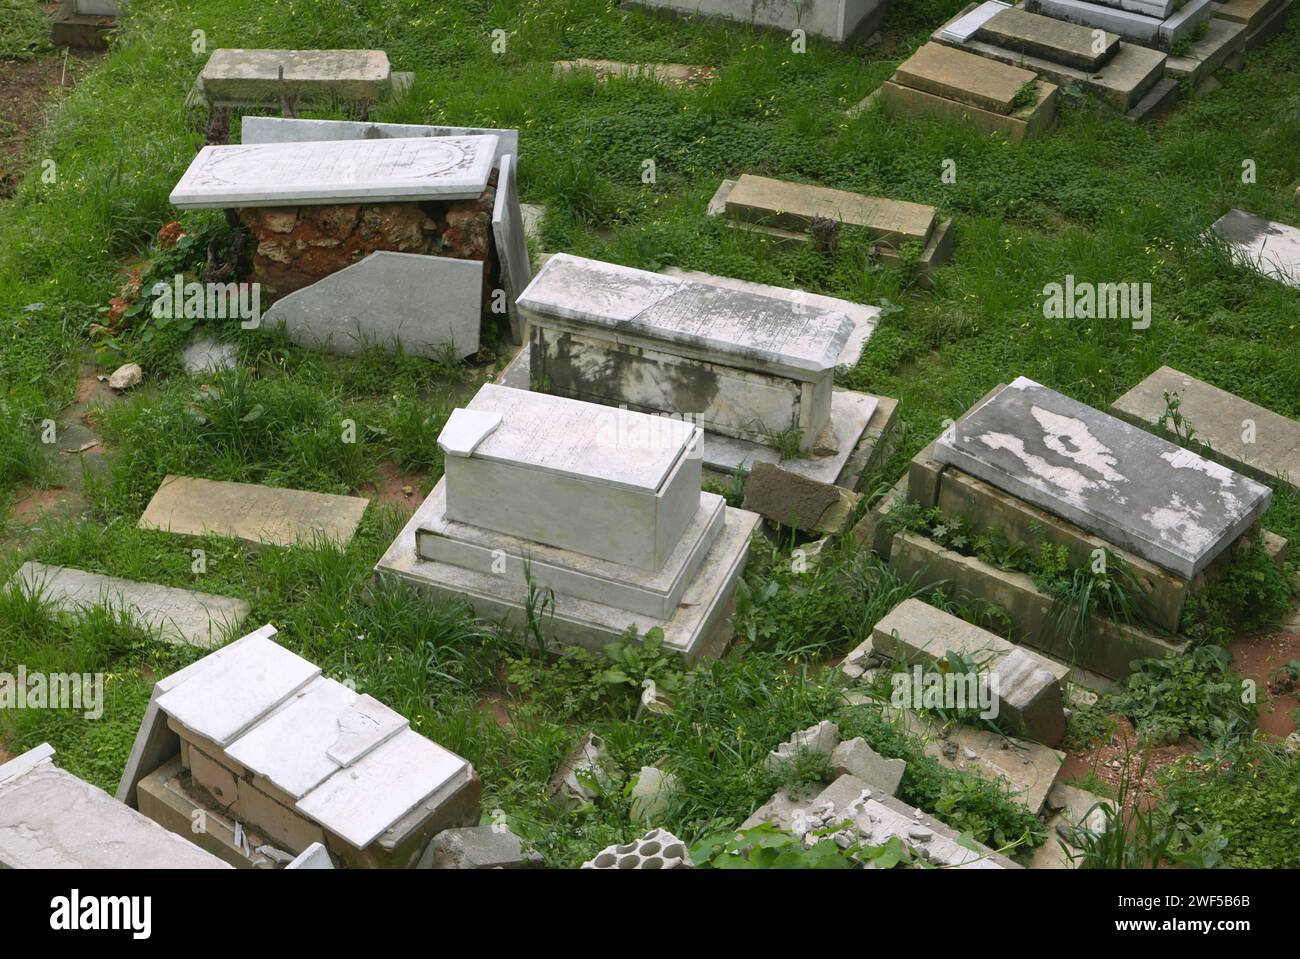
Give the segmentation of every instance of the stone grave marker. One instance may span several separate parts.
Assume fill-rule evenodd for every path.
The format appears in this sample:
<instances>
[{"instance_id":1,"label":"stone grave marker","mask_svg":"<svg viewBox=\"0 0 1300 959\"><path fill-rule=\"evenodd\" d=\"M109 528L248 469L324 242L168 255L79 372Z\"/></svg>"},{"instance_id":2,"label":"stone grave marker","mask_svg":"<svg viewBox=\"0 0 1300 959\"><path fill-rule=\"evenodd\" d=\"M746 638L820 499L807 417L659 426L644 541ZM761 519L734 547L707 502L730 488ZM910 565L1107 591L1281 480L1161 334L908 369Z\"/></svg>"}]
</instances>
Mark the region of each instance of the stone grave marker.
<instances>
[{"instance_id":1,"label":"stone grave marker","mask_svg":"<svg viewBox=\"0 0 1300 959\"><path fill-rule=\"evenodd\" d=\"M886 10L884 0L801 0L797 2L755 2L751 0L628 0L629 5L681 16L697 16L713 17L785 32L800 28L809 34L839 43L850 43L874 34Z\"/></svg>"},{"instance_id":2,"label":"stone grave marker","mask_svg":"<svg viewBox=\"0 0 1300 959\"><path fill-rule=\"evenodd\" d=\"M357 140L466 137L471 136L496 136L497 142L493 165L498 165L503 155L519 156L519 131L512 129L474 128L419 124L380 123L360 121L244 116L241 120L241 145L253 145L275 143Z\"/></svg>"},{"instance_id":3,"label":"stone grave marker","mask_svg":"<svg viewBox=\"0 0 1300 959\"><path fill-rule=\"evenodd\" d=\"M1009 113L1021 87L1038 79L1033 72L999 63L943 45L931 42L924 45L898 68L894 80L917 89L1001 114Z\"/></svg>"},{"instance_id":4,"label":"stone grave marker","mask_svg":"<svg viewBox=\"0 0 1300 959\"><path fill-rule=\"evenodd\" d=\"M1117 34L1104 32L1099 45L1093 29L1078 24L1030 13L1020 8L1009 8L987 19L975 34L978 38L1014 51L1022 51L1060 63L1088 71L1097 71L1119 51L1120 39Z\"/></svg>"},{"instance_id":5,"label":"stone grave marker","mask_svg":"<svg viewBox=\"0 0 1300 959\"><path fill-rule=\"evenodd\" d=\"M1268 507L1272 491L1255 481L1021 376L950 427L935 444L935 460L960 469L1034 505L1055 514L1182 577L1191 579L1248 530Z\"/></svg>"},{"instance_id":6,"label":"stone grave marker","mask_svg":"<svg viewBox=\"0 0 1300 959\"><path fill-rule=\"evenodd\" d=\"M518 198L515 157L507 154L500 161L496 197L492 217L492 227L497 249L510 324L511 340L518 345L524 342L524 320L518 311L517 300L533 280L523 213Z\"/></svg>"},{"instance_id":7,"label":"stone grave marker","mask_svg":"<svg viewBox=\"0 0 1300 959\"><path fill-rule=\"evenodd\" d=\"M1234 208L1215 221L1211 229L1227 246L1234 261L1265 276L1293 287L1300 287L1300 228L1277 222Z\"/></svg>"},{"instance_id":8,"label":"stone grave marker","mask_svg":"<svg viewBox=\"0 0 1300 959\"><path fill-rule=\"evenodd\" d=\"M283 89L293 98L333 98L352 101L378 101L392 90L392 70L385 52L378 50L303 50L222 48L213 51L199 76L205 94L212 102L277 102L281 91L280 72L283 68Z\"/></svg>"}]
</instances>

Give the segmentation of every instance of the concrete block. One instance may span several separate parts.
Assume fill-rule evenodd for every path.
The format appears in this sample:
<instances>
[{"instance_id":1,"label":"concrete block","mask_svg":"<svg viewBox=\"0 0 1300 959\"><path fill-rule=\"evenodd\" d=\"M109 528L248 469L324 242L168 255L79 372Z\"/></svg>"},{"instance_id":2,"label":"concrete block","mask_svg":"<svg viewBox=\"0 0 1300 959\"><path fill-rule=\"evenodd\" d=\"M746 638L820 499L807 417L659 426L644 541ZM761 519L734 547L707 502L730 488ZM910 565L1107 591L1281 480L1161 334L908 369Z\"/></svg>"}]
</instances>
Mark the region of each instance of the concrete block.
<instances>
[{"instance_id":1,"label":"concrete block","mask_svg":"<svg viewBox=\"0 0 1300 959\"><path fill-rule=\"evenodd\" d=\"M513 869L540 866L543 858L537 852L525 849L523 841L506 827L488 826L475 826L441 831L435 836L422 856L417 869Z\"/></svg>"},{"instance_id":2,"label":"concrete block","mask_svg":"<svg viewBox=\"0 0 1300 959\"><path fill-rule=\"evenodd\" d=\"M666 830L654 829L631 843L608 847L591 860L583 864L583 869L690 869L693 865L686 845Z\"/></svg>"},{"instance_id":3,"label":"concrete block","mask_svg":"<svg viewBox=\"0 0 1300 959\"><path fill-rule=\"evenodd\" d=\"M831 771L834 776L851 775L857 777L876 789L896 796L907 764L904 760L885 758L872 749L863 738L858 737L838 744L832 752L830 760Z\"/></svg>"},{"instance_id":4,"label":"concrete block","mask_svg":"<svg viewBox=\"0 0 1300 959\"><path fill-rule=\"evenodd\" d=\"M829 762L834 749L839 743L839 730L835 722L823 721L797 733L780 745L765 758L765 767L772 771L779 771L798 760L800 756L808 754L818 754Z\"/></svg>"},{"instance_id":5,"label":"concrete block","mask_svg":"<svg viewBox=\"0 0 1300 959\"><path fill-rule=\"evenodd\" d=\"M745 487L744 508L758 513L775 524L816 534L838 535L844 528L861 497L857 494L833 485L815 481L767 463L757 463L752 469Z\"/></svg>"}]
</instances>

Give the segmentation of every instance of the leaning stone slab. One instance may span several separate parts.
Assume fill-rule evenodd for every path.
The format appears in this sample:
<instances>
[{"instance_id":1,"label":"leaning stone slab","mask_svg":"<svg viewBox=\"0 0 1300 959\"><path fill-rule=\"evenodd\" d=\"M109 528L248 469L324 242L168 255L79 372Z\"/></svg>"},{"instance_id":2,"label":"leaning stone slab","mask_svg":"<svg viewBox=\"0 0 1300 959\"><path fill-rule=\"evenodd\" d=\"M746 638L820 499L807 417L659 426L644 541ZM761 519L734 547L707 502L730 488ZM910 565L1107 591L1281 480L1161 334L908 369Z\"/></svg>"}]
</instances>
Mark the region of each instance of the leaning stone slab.
<instances>
[{"instance_id":1,"label":"leaning stone slab","mask_svg":"<svg viewBox=\"0 0 1300 959\"><path fill-rule=\"evenodd\" d=\"M355 532L369 501L363 498L169 475L163 481L139 521L140 528L160 530L182 535L218 535L277 546L309 545L319 537L345 546Z\"/></svg>"},{"instance_id":2,"label":"leaning stone slab","mask_svg":"<svg viewBox=\"0 0 1300 959\"><path fill-rule=\"evenodd\" d=\"M835 535L841 532L860 498L857 494L831 484L821 483L766 463L757 463L751 471L745 489L744 508L758 513L777 525L817 534Z\"/></svg>"},{"instance_id":3,"label":"leaning stone slab","mask_svg":"<svg viewBox=\"0 0 1300 959\"><path fill-rule=\"evenodd\" d=\"M170 194L170 203L182 209L261 207L476 199L484 192L495 160L498 142L495 136L468 136L460 137L297 142L204 146Z\"/></svg>"},{"instance_id":4,"label":"leaning stone slab","mask_svg":"<svg viewBox=\"0 0 1300 959\"><path fill-rule=\"evenodd\" d=\"M1034 82L1037 78L1033 72L1003 64L930 41L899 66L894 76L894 82L922 91L999 114L1009 114L1017 94L1025 84Z\"/></svg>"},{"instance_id":5,"label":"leaning stone slab","mask_svg":"<svg viewBox=\"0 0 1300 959\"><path fill-rule=\"evenodd\" d=\"M998 711L996 723L1014 733L1053 747L1064 738L1066 728L1062 684L1070 670L917 599L907 599L892 610L873 628L873 647L882 656L900 656L909 663L943 661L951 652L979 665L996 692Z\"/></svg>"},{"instance_id":6,"label":"leaning stone slab","mask_svg":"<svg viewBox=\"0 0 1300 959\"><path fill-rule=\"evenodd\" d=\"M281 91L280 72L283 68L283 91L293 98L331 98L349 101L377 101L392 89L392 70L385 52L377 50L291 50L222 48L212 52L200 76L204 91L212 102L243 102L278 101Z\"/></svg>"},{"instance_id":7,"label":"leaning stone slab","mask_svg":"<svg viewBox=\"0 0 1300 959\"><path fill-rule=\"evenodd\" d=\"M1179 411L1204 446L1197 448L1206 456L1261 481L1281 480L1300 491L1300 423L1167 366L1162 366L1112 404L1113 413L1134 424L1159 433L1165 428L1158 424L1167 409L1165 394L1177 395L1180 403Z\"/></svg>"},{"instance_id":8,"label":"leaning stone slab","mask_svg":"<svg viewBox=\"0 0 1300 959\"><path fill-rule=\"evenodd\" d=\"M276 301L262 317L265 328L282 329L290 340L307 348L352 357L371 347L400 350L411 355L436 358L450 351L459 358L479 352L484 268L483 261L380 250Z\"/></svg>"},{"instance_id":9,"label":"leaning stone slab","mask_svg":"<svg viewBox=\"0 0 1300 959\"><path fill-rule=\"evenodd\" d=\"M25 869L215 869L230 868L224 862L116 800L94 786L53 765L53 748L46 743L0 766L0 868Z\"/></svg>"},{"instance_id":10,"label":"leaning stone slab","mask_svg":"<svg viewBox=\"0 0 1300 959\"><path fill-rule=\"evenodd\" d=\"M713 17L786 32L799 28L810 34L840 43L850 42L873 33L883 16L885 5L883 0L801 0L797 3L783 2L754 2L750 0L628 0L628 5L679 15Z\"/></svg>"},{"instance_id":11,"label":"leaning stone slab","mask_svg":"<svg viewBox=\"0 0 1300 959\"><path fill-rule=\"evenodd\" d=\"M954 424L936 441L934 457L1055 514L1190 580L1254 524L1268 507L1272 492L1259 483L1022 377Z\"/></svg>"},{"instance_id":12,"label":"leaning stone slab","mask_svg":"<svg viewBox=\"0 0 1300 959\"><path fill-rule=\"evenodd\" d=\"M1080 25L1032 13L1020 8L1009 8L991 17L975 34L978 38L1014 51L1021 51L1084 70L1097 71L1120 50L1120 39L1118 34L1103 32L1100 44L1094 30Z\"/></svg>"},{"instance_id":13,"label":"leaning stone slab","mask_svg":"<svg viewBox=\"0 0 1300 959\"><path fill-rule=\"evenodd\" d=\"M517 300L531 283L533 276L527 241L527 229L518 196L515 155L505 155L500 161L496 196L492 216L492 228L497 250L509 318L512 341L517 344L524 343L525 321L517 308Z\"/></svg>"},{"instance_id":14,"label":"leaning stone slab","mask_svg":"<svg viewBox=\"0 0 1300 959\"><path fill-rule=\"evenodd\" d=\"M1300 228L1277 222L1234 208L1214 222L1211 229L1227 246L1233 261L1262 275L1293 287L1300 287Z\"/></svg>"},{"instance_id":15,"label":"leaning stone slab","mask_svg":"<svg viewBox=\"0 0 1300 959\"><path fill-rule=\"evenodd\" d=\"M497 166L504 155L518 156L519 135L516 129L476 128L420 124L375 123L363 121L304 119L244 115L241 119L241 143L245 145L322 141L465 137L470 136L495 136L498 142L493 164Z\"/></svg>"},{"instance_id":16,"label":"leaning stone slab","mask_svg":"<svg viewBox=\"0 0 1300 959\"><path fill-rule=\"evenodd\" d=\"M864 228L877 240L899 244L909 240L925 244L937 224L934 208L927 205L870 196L812 185L744 174L735 183L724 201L727 215L740 220L764 224L788 230L807 230L814 220L829 220L848 226Z\"/></svg>"},{"instance_id":17,"label":"leaning stone slab","mask_svg":"<svg viewBox=\"0 0 1300 959\"><path fill-rule=\"evenodd\" d=\"M99 606L128 613L166 641L208 648L222 643L249 614L249 604L243 600L112 577L73 568L26 562L15 575L13 584L66 612L80 614L89 608Z\"/></svg>"}]
</instances>

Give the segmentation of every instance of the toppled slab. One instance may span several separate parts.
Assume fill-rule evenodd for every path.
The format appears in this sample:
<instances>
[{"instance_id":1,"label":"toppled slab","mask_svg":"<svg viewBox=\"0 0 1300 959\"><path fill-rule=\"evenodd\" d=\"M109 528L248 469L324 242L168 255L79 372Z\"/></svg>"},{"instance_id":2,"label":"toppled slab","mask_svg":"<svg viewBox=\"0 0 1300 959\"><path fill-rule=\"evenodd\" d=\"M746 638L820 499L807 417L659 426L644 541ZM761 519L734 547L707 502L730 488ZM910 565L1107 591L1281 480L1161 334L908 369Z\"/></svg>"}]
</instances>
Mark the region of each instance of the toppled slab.
<instances>
[{"instance_id":1,"label":"toppled slab","mask_svg":"<svg viewBox=\"0 0 1300 959\"><path fill-rule=\"evenodd\" d=\"M915 598L903 601L874 626L872 640L875 651L884 656L901 656L907 663L944 661L950 653L977 664L982 678L996 696L998 724L1017 734L1053 747L1065 737L1066 725L1061 684L1070 670Z\"/></svg>"},{"instance_id":2,"label":"toppled slab","mask_svg":"<svg viewBox=\"0 0 1300 959\"><path fill-rule=\"evenodd\" d=\"M528 246L528 228L519 200L517 185L517 155L508 154L500 158L497 187L491 222L509 318L509 329L512 342L518 344L524 343L526 323L517 306L517 300L532 281L533 275Z\"/></svg>"},{"instance_id":3,"label":"toppled slab","mask_svg":"<svg viewBox=\"0 0 1300 959\"><path fill-rule=\"evenodd\" d=\"M1054 513L1185 578L1191 579L1249 529L1268 507L1272 492L1261 484L1021 376L1008 387L958 420L935 444L936 460L952 465L1030 503Z\"/></svg>"},{"instance_id":4,"label":"toppled slab","mask_svg":"<svg viewBox=\"0 0 1300 959\"><path fill-rule=\"evenodd\" d=\"M347 101L378 101L392 90L392 71L386 52L378 50L296 50L223 48L213 51L200 75L204 92L212 102L278 102L282 88L292 98L329 98ZM283 72L283 88L280 81L281 68Z\"/></svg>"},{"instance_id":5,"label":"toppled slab","mask_svg":"<svg viewBox=\"0 0 1300 959\"><path fill-rule=\"evenodd\" d=\"M1170 367L1162 366L1113 403L1111 409L1119 416L1134 424L1161 433L1168 425L1160 423L1167 411L1166 394L1178 397L1180 415L1195 432L1194 439L1205 445L1199 450L1206 456L1261 481L1281 480L1300 491L1300 423Z\"/></svg>"},{"instance_id":6,"label":"toppled slab","mask_svg":"<svg viewBox=\"0 0 1300 959\"><path fill-rule=\"evenodd\" d=\"M616 78L627 79L645 78L674 87L687 87L699 85L716 79L718 72L716 67L673 63L631 63L611 60L593 59L559 60L553 63L553 70L559 74L590 72L600 81Z\"/></svg>"},{"instance_id":7,"label":"toppled slab","mask_svg":"<svg viewBox=\"0 0 1300 959\"><path fill-rule=\"evenodd\" d=\"M194 869L227 868L227 864L80 779L52 764L53 748L45 744L0 765L0 868L27 869Z\"/></svg>"},{"instance_id":8,"label":"toppled slab","mask_svg":"<svg viewBox=\"0 0 1300 959\"><path fill-rule=\"evenodd\" d=\"M1234 207L1216 221L1210 229L1227 245L1233 261L1264 276L1300 289L1300 228L1275 222Z\"/></svg>"},{"instance_id":9,"label":"toppled slab","mask_svg":"<svg viewBox=\"0 0 1300 959\"><path fill-rule=\"evenodd\" d=\"M484 269L483 261L388 251L378 251L276 301L262 317L266 329L282 329L290 340L304 347L344 356L356 356L368 348L401 349L404 353L436 359L450 350L458 357L472 356L479 351Z\"/></svg>"},{"instance_id":10,"label":"toppled slab","mask_svg":"<svg viewBox=\"0 0 1300 959\"><path fill-rule=\"evenodd\" d=\"M148 583L138 582L72 568L27 561L16 573L12 582L63 611L79 615L91 607L102 607L128 613L166 641L208 648L219 645L239 626L249 613L249 604L242 600Z\"/></svg>"},{"instance_id":11,"label":"toppled slab","mask_svg":"<svg viewBox=\"0 0 1300 959\"><path fill-rule=\"evenodd\" d=\"M745 487L744 508L758 513L777 525L817 534L835 535L841 532L860 499L859 495L834 485L818 482L767 463L758 463L753 466Z\"/></svg>"},{"instance_id":12,"label":"toppled slab","mask_svg":"<svg viewBox=\"0 0 1300 959\"><path fill-rule=\"evenodd\" d=\"M309 545L319 537L343 545L351 539L369 502L363 498L169 475L163 481L139 521L140 528L161 530L183 535L219 535L261 544L282 546Z\"/></svg>"}]
</instances>

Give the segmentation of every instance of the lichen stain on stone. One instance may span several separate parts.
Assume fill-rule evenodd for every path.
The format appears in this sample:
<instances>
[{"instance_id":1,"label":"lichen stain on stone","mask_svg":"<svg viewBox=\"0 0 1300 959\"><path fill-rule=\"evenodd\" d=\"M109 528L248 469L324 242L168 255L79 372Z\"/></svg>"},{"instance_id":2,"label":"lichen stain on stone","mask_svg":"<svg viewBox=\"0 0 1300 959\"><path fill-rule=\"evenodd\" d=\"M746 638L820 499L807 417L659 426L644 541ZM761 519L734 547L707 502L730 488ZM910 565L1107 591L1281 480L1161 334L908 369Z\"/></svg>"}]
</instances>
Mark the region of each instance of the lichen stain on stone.
<instances>
[{"instance_id":1,"label":"lichen stain on stone","mask_svg":"<svg viewBox=\"0 0 1300 959\"><path fill-rule=\"evenodd\" d=\"M1174 494L1167 506L1152 509L1143 515L1143 520L1150 523L1161 539L1176 546L1179 550L1193 556L1199 555L1215 542L1216 536L1198 521L1204 514L1203 507L1186 504L1178 494Z\"/></svg>"},{"instance_id":2,"label":"lichen stain on stone","mask_svg":"<svg viewBox=\"0 0 1300 959\"><path fill-rule=\"evenodd\" d=\"M1115 469L1119 462L1111 450L1094 436L1082 420L1058 414L1034 404L1031 408L1031 413L1044 432L1043 441L1048 448L1072 461L1097 473L1108 483L1126 482L1126 477Z\"/></svg>"},{"instance_id":3,"label":"lichen stain on stone","mask_svg":"<svg viewBox=\"0 0 1300 959\"><path fill-rule=\"evenodd\" d=\"M675 415L704 414L712 408L720 390L719 375L706 365L687 362L665 364L646 357L639 350L605 346L591 349L568 333L559 333L553 337L541 352L542 385L548 390L564 395L597 397L603 402L625 402L636 404L635 396L656 396L654 403L642 404L661 412Z\"/></svg>"},{"instance_id":4,"label":"lichen stain on stone","mask_svg":"<svg viewBox=\"0 0 1300 959\"><path fill-rule=\"evenodd\" d=\"M1048 486L1058 491L1063 498L1077 506L1084 506L1083 491L1096 488L1100 485L1072 467L1053 465L1042 457L1028 452L1020 438L1006 433L993 432L980 435L977 439L992 450L1005 450L1020 460L1028 471Z\"/></svg>"}]
</instances>

